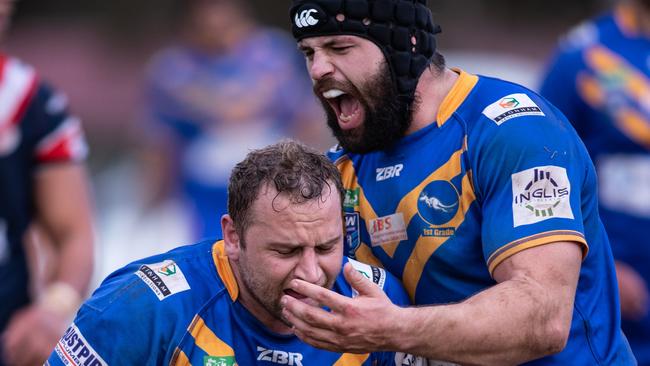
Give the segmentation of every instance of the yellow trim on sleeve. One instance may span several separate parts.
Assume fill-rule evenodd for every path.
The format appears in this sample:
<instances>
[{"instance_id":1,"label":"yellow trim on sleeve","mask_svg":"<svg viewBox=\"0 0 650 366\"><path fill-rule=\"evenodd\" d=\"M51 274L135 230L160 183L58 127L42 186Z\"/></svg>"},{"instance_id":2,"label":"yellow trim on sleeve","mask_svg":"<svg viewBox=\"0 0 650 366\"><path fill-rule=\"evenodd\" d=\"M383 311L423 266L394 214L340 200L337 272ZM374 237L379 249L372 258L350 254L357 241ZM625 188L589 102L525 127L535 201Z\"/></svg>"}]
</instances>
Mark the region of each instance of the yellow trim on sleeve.
<instances>
[{"instance_id":1,"label":"yellow trim on sleeve","mask_svg":"<svg viewBox=\"0 0 650 366\"><path fill-rule=\"evenodd\" d=\"M557 231L553 231L541 233L514 241L505 245L492 254L492 255L488 260L488 268L491 275L493 275L494 269L506 259L517 253L530 248L556 242L575 242L582 245L583 259L587 256L589 248L587 243L582 233L568 230L564 231L559 230Z\"/></svg>"},{"instance_id":2,"label":"yellow trim on sleeve","mask_svg":"<svg viewBox=\"0 0 650 366\"><path fill-rule=\"evenodd\" d=\"M369 358L369 354L352 354L346 353L341 356L332 366L360 366Z\"/></svg>"},{"instance_id":3,"label":"yellow trim on sleeve","mask_svg":"<svg viewBox=\"0 0 650 366\"><path fill-rule=\"evenodd\" d=\"M222 240L218 240L213 246L212 254L214 263L220 278L221 278L232 300L235 301L238 297L238 286L227 257L225 253L225 242Z\"/></svg>"},{"instance_id":4,"label":"yellow trim on sleeve","mask_svg":"<svg viewBox=\"0 0 650 366\"><path fill-rule=\"evenodd\" d=\"M192 323L192 327L190 330L190 334L195 338L195 344L209 355L212 356L235 356L234 350L226 343L213 333L211 329L207 327L202 318L197 315Z\"/></svg>"},{"instance_id":5,"label":"yellow trim on sleeve","mask_svg":"<svg viewBox=\"0 0 650 366\"><path fill-rule=\"evenodd\" d=\"M445 123L464 101L478 81L478 76L464 72L460 69L454 68L453 71L457 72L459 76L449 93L448 93L439 106L436 120L439 127L440 127Z\"/></svg>"}]
</instances>

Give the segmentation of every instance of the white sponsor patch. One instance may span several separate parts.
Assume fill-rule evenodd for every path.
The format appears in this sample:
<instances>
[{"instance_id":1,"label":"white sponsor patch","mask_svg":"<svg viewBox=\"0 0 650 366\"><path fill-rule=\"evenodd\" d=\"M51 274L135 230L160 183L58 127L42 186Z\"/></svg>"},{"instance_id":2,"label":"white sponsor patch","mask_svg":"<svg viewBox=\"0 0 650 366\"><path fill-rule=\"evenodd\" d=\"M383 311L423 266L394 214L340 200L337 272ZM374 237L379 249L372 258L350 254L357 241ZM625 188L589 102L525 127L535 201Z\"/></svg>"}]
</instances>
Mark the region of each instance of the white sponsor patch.
<instances>
[{"instance_id":1,"label":"white sponsor patch","mask_svg":"<svg viewBox=\"0 0 650 366\"><path fill-rule=\"evenodd\" d=\"M377 246L388 243L398 241L407 240L406 226L405 226L402 213L397 213L391 215L382 217L375 219L371 219L367 221L367 227L371 240L372 246Z\"/></svg>"},{"instance_id":2,"label":"white sponsor patch","mask_svg":"<svg viewBox=\"0 0 650 366\"><path fill-rule=\"evenodd\" d=\"M107 364L88 342L74 323L66 330L66 331L55 347L55 352L64 365L77 366L106 366Z\"/></svg>"},{"instance_id":3,"label":"white sponsor patch","mask_svg":"<svg viewBox=\"0 0 650 366\"><path fill-rule=\"evenodd\" d=\"M485 108L482 113L499 125L515 117L530 116L545 116L537 104L532 101L528 95L521 93L507 95Z\"/></svg>"},{"instance_id":4,"label":"white sponsor patch","mask_svg":"<svg viewBox=\"0 0 650 366\"><path fill-rule=\"evenodd\" d=\"M147 265L142 265L135 273L155 294L161 301L170 296L177 293L191 289L180 267L174 261L168 260L163 262Z\"/></svg>"},{"instance_id":5,"label":"white sponsor patch","mask_svg":"<svg viewBox=\"0 0 650 366\"><path fill-rule=\"evenodd\" d=\"M554 166L540 166L512 174L513 212L514 227L540 222L552 218L574 218L570 204L570 183L565 168Z\"/></svg>"}]
</instances>

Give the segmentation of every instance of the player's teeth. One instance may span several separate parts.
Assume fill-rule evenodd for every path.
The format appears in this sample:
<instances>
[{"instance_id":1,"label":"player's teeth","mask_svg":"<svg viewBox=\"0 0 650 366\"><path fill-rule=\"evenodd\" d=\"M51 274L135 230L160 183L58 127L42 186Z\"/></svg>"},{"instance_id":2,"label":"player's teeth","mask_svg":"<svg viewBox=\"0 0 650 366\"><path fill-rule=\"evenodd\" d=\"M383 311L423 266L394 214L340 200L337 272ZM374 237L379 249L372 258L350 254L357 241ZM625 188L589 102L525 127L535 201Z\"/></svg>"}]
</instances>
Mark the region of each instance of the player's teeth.
<instances>
[{"instance_id":1,"label":"player's teeth","mask_svg":"<svg viewBox=\"0 0 650 366\"><path fill-rule=\"evenodd\" d=\"M322 94L324 98L325 98L329 99L338 97L346 93L338 89L330 89Z\"/></svg>"}]
</instances>

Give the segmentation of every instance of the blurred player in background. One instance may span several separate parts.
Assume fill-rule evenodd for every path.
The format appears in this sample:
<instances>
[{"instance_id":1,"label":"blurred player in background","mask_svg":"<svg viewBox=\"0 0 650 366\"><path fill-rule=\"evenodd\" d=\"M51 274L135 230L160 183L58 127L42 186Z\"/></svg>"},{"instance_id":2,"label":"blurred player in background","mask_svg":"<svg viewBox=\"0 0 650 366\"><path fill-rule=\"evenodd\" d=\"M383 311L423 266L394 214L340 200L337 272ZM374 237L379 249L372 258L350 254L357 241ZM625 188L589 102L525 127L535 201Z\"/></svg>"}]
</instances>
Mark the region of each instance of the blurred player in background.
<instances>
[{"instance_id":1,"label":"blurred player in background","mask_svg":"<svg viewBox=\"0 0 650 366\"><path fill-rule=\"evenodd\" d=\"M93 243L92 214L88 183L83 163L87 150L79 119L68 114L66 97L43 83L33 68L8 55L0 54L0 276L2 280L0 287L1 365L41 365L71 320L87 289L93 266ZM41 285L43 291L29 291L37 269L28 266L26 233L31 224L36 224L43 235L54 247L54 256L47 265L53 267L53 278L47 283ZM0 27L5 30L14 2L2 0L0 4ZM43 252L36 251L32 260L38 263Z\"/></svg>"},{"instance_id":2,"label":"blurred player in background","mask_svg":"<svg viewBox=\"0 0 650 366\"><path fill-rule=\"evenodd\" d=\"M556 105L569 119L586 145L597 169L599 181L599 211L610 239L615 259L621 300L622 326L640 365L650 366L650 306L648 285L650 276L650 1L644 0L619 1L611 12L577 26L563 39L549 68L540 92Z\"/></svg>"},{"instance_id":3,"label":"blurred player in background","mask_svg":"<svg viewBox=\"0 0 650 366\"><path fill-rule=\"evenodd\" d=\"M323 116L311 92L311 86L303 71L302 60L290 38L281 31L263 27L257 24L246 1L242 0L184 0L184 17L182 39L178 45L165 49L155 56L150 66L148 78L148 117L152 122L145 127L145 133L153 148L147 156L145 167L149 172L152 199L154 203L171 193L179 194L188 204L193 212L195 237L220 237L219 217L226 212L227 179L232 168L252 148L264 146L286 136L297 137L313 145L325 146L323 140L327 133L316 119Z\"/></svg>"}]
</instances>

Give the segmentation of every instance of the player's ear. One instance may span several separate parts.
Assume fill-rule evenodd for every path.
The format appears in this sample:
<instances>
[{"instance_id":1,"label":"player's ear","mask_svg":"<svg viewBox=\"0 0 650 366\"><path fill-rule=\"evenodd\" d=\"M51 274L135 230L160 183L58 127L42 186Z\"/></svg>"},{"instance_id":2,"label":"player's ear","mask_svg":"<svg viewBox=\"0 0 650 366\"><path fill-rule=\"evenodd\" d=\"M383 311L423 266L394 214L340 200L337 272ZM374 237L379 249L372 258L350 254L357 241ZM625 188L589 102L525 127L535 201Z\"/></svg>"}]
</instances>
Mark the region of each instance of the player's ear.
<instances>
[{"instance_id":1,"label":"player's ear","mask_svg":"<svg viewBox=\"0 0 650 366\"><path fill-rule=\"evenodd\" d=\"M232 260L237 260L241 249L240 243L240 239L232 219L228 214L224 214L221 219L221 226L224 240L225 244L225 250L228 257Z\"/></svg>"}]
</instances>

